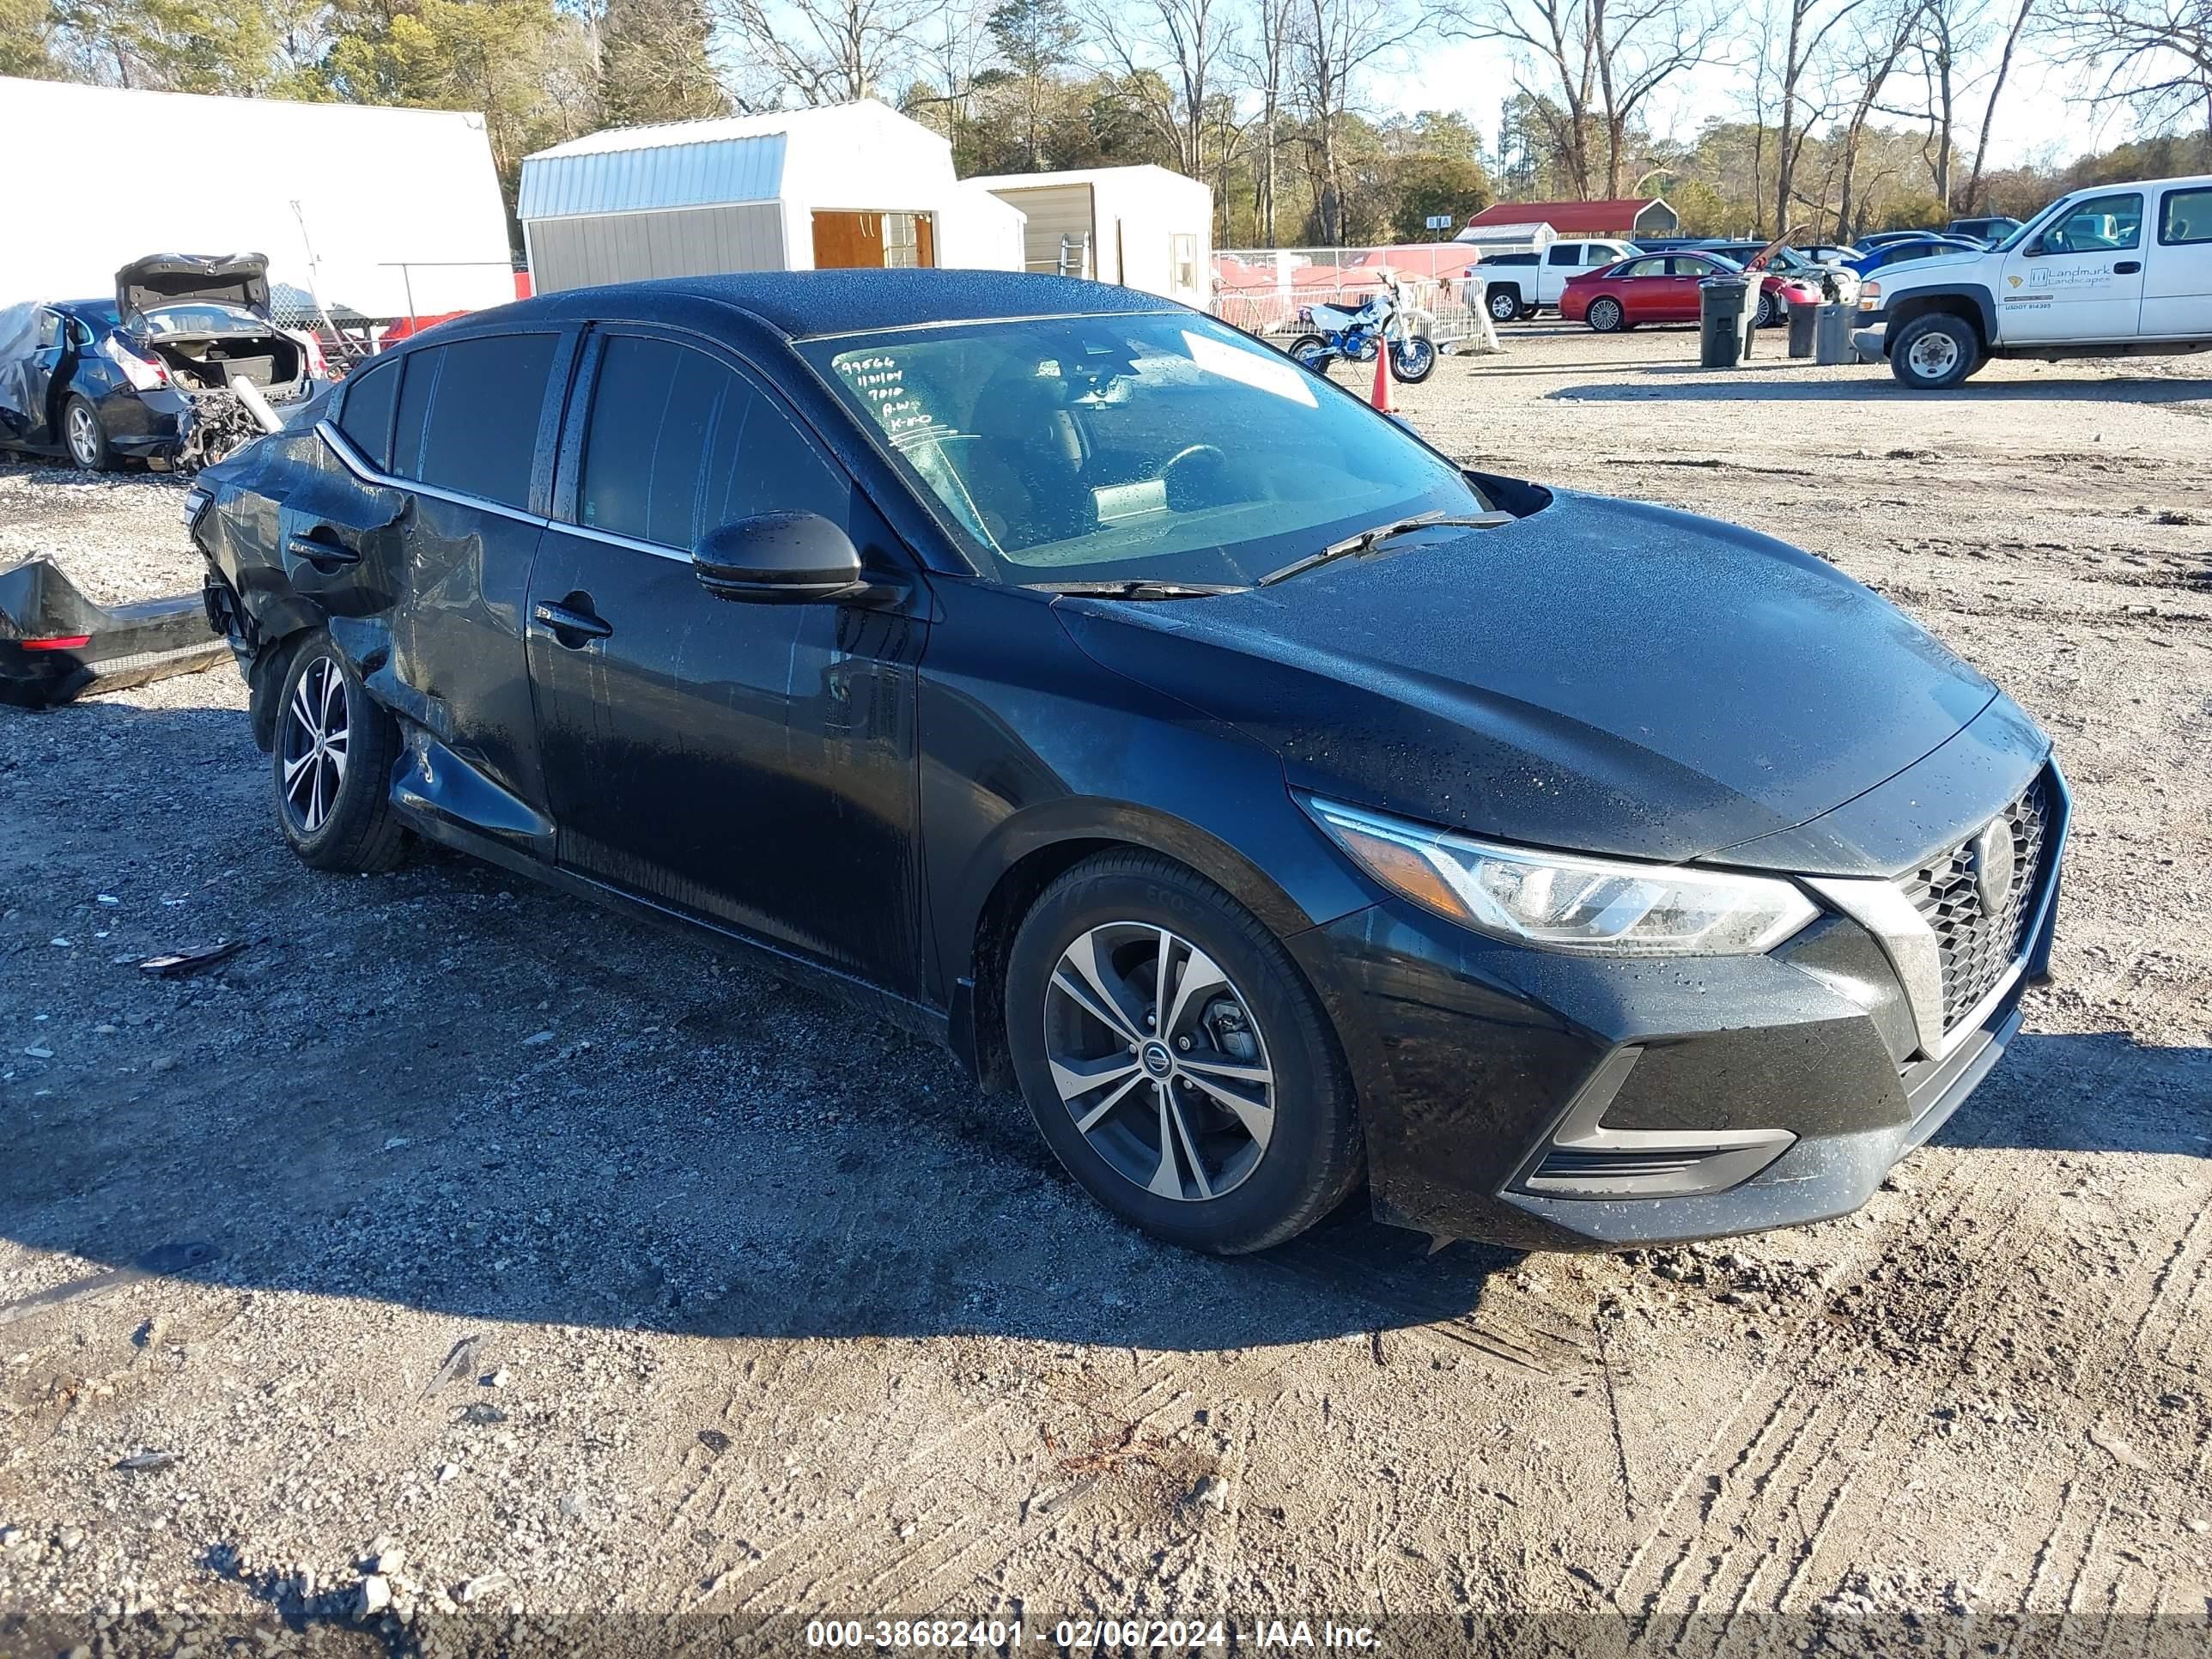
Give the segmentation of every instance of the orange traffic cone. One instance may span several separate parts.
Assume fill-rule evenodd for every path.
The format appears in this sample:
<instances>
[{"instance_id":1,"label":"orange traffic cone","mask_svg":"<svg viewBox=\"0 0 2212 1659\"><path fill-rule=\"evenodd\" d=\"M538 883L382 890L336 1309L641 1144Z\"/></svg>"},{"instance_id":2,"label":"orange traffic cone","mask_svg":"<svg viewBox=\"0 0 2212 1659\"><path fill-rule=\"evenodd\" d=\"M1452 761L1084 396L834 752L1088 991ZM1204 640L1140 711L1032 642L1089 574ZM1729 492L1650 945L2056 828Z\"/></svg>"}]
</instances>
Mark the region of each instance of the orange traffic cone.
<instances>
[{"instance_id":1,"label":"orange traffic cone","mask_svg":"<svg viewBox=\"0 0 2212 1659\"><path fill-rule=\"evenodd\" d=\"M1378 341L1375 383L1370 399L1373 409L1386 414L1395 413L1389 367L1389 343L1386 336Z\"/></svg>"}]
</instances>

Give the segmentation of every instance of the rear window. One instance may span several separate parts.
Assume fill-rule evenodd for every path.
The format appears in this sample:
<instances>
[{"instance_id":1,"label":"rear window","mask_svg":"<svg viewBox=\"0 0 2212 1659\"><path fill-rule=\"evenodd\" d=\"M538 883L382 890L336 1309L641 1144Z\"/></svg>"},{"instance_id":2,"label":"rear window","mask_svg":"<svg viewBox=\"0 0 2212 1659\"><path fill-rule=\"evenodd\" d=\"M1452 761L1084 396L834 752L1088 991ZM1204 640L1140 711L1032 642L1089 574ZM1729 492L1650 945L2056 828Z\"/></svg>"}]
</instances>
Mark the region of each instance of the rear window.
<instances>
[{"instance_id":1,"label":"rear window","mask_svg":"<svg viewBox=\"0 0 2212 1659\"><path fill-rule=\"evenodd\" d=\"M348 377L337 425L348 440L380 471L391 469L391 431L400 375L398 363L386 362L365 368Z\"/></svg>"},{"instance_id":2,"label":"rear window","mask_svg":"<svg viewBox=\"0 0 2212 1659\"><path fill-rule=\"evenodd\" d=\"M552 333L493 336L456 342L408 354L394 446L393 471L423 483L521 509L527 509L543 405L558 337Z\"/></svg>"}]
</instances>

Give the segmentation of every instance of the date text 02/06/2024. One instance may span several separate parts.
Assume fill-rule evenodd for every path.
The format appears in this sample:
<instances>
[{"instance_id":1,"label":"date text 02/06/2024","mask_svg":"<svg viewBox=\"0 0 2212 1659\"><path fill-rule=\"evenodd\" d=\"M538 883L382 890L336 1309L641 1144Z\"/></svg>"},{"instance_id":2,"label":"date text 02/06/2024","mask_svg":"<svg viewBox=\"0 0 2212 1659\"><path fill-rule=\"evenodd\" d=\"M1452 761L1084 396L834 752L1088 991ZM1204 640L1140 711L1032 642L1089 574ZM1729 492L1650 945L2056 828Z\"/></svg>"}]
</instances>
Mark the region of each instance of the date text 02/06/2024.
<instances>
[{"instance_id":1,"label":"date text 02/06/2024","mask_svg":"<svg viewBox=\"0 0 2212 1659\"><path fill-rule=\"evenodd\" d=\"M894 1651L924 1649L1015 1650L1033 1640L1061 1651L1117 1650L1202 1651L1231 1647L1374 1650L1379 1644L1372 1626L1302 1620L1259 1619L1249 1628L1224 1620L1129 1619L1060 1620L1048 1629L1030 1629L1019 1621L951 1620L854 1620L809 1621L805 1635L809 1648Z\"/></svg>"}]
</instances>

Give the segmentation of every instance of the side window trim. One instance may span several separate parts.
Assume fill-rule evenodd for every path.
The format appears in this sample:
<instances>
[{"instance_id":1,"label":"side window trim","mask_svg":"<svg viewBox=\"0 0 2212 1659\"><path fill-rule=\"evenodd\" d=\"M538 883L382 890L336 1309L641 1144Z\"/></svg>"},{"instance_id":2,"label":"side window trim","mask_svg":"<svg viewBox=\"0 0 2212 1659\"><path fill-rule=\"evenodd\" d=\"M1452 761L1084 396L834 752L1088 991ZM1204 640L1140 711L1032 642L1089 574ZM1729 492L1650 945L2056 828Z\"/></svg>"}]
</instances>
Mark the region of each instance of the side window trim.
<instances>
[{"instance_id":1,"label":"side window trim","mask_svg":"<svg viewBox=\"0 0 2212 1659\"><path fill-rule=\"evenodd\" d=\"M380 471L368 457L364 457L327 415L315 423L314 431L342 464L362 483L426 496L488 512L543 528L551 522L544 517L501 503Z\"/></svg>"}]
</instances>

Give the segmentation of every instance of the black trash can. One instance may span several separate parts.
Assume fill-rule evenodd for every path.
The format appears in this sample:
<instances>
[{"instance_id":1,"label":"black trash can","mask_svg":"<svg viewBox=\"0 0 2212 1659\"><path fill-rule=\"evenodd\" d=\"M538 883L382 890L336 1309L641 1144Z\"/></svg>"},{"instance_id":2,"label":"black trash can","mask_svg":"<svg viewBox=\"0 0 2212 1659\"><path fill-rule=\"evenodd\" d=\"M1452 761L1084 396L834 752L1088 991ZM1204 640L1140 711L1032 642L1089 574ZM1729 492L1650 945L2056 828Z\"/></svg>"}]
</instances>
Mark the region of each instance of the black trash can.
<instances>
[{"instance_id":1,"label":"black trash can","mask_svg":"<svg viewBox=\"0 0 2212 1659\"><path fill-rule=\"evenodd\" d=\"M1815 354L1820 307L1808 303L1798 303L1790 307L1788 321L1788 356L1793 359L1812 358Z\"/></svg>"},{"instance_id":2,"label":"black trash can","mask_svg":"<svg viewBox=\"0 0 2212 1659\"><path fill-rule=\"evenodd\" d=\"M1748 278L1738 276L1714 276L1700 283L1701 367L1711 368L1733 368L1747 352L1746 313L1753 284Z\"/></svg>"}]
</instances>

